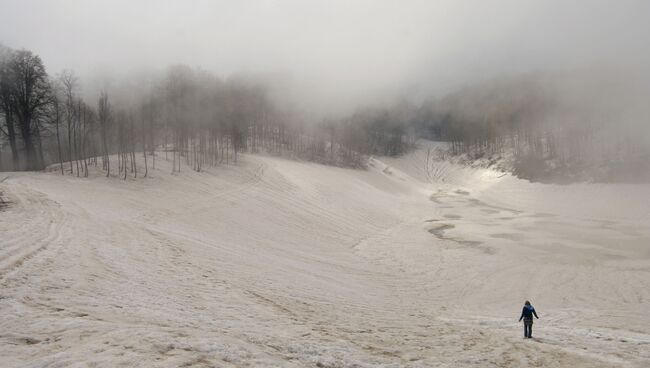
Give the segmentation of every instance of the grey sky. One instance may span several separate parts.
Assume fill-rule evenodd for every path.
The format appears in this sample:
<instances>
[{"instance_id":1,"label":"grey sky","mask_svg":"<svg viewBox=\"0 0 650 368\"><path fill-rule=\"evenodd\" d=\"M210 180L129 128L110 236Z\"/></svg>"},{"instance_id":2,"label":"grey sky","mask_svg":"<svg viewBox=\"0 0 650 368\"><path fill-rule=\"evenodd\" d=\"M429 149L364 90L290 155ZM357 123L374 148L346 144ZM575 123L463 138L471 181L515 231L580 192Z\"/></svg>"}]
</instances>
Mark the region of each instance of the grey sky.
<instances>
[{"instance_id":1,"label":"grey sky","mask_svg":"<svg viewBox=\"0 0 650 368\"><path fill-rule=\"evenodd\" d=\"M97 70L109 69L119 73L142 67L162 68L176 62L201 67L225 76L240 71L284 73L291 76L300 94L330 101L333 106L346 106L399 95L416 96L431 93L443 93L459 85L505 73L516 73L532 70L582 67L594 64L649 65L650 1L638 0L585 0L411 1L349 0L309 1L305 0L181 1L0 0L0 42L14 48L27 48L41 55L51 74L70 67L83 77Z\"/></svg>"}]
</instances>

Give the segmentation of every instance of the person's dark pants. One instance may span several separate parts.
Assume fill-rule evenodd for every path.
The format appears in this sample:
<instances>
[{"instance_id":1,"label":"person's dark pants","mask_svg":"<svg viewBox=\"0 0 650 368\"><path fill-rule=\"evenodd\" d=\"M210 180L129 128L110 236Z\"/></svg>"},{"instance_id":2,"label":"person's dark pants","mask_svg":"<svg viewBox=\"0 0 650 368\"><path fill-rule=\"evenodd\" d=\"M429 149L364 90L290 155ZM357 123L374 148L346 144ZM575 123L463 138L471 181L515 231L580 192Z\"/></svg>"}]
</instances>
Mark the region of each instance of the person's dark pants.
<instances>
[{"instance_id":1,"label":"person's dark pants","mask_svg":"<svg viewBox=\"0 0 650 368\"><path fill-rule=\"evenodd\" d=\"M527 338L532 338L532 328L533 322L531 318L530 320L524 319L524 337Z\"/></svg>"}]
</instances>

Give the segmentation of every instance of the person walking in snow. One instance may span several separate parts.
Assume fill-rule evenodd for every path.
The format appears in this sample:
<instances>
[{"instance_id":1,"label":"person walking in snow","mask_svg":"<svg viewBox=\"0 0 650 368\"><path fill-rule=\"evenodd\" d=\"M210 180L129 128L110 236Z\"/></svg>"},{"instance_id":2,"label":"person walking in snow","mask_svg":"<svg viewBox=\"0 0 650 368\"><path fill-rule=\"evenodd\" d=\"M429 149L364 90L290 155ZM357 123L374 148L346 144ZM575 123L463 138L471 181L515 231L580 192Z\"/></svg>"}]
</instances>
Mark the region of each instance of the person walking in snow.
<instances>
[{"instance_id":1,"label":"person walking in snow","mask_svg":"<svg viewBox=\"0 0 650 368\"><path fill-rule=\"evenodd\" d=\"M529 301L525 301L525 305L524 305L519 321L520 323L523 318L524 322L524 338L532 338L532 334L533 316L538 319L539 318L534 308Z\"/></svg>"}]
</instances>

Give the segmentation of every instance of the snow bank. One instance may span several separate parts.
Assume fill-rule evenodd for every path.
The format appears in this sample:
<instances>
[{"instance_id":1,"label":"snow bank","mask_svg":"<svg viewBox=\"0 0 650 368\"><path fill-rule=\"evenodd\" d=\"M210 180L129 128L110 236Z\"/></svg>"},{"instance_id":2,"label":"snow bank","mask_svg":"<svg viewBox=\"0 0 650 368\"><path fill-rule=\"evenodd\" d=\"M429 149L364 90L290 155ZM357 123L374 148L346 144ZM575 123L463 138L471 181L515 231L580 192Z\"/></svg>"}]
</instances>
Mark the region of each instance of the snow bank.
<instances>
[{"instance_id":1,"label":"snow bank","mask_svg":"<svg viewBox=\"0 0 650 368\"><path fill-rule=\"evenodd\" d=\"M123 181L96 173L88 179L59 176L55 173L16 173L0 185L11 205L0 213L0 314L0 354L3 366L194 366L317 367L544 366L646 366L650 361L650 324L645 312L650 299L649 186L591 185L556 186L533 184L487 169L470 169L443 162L426 163L425 148L398 159L373 158L367 171L345 169L267 157L243 155L239 164L198 173L188 170L171 175L171 165L160 159L148 178ZM543 317L535 326L535 341L523 341L517 320L523 300L530 299Z\"/></svg>"}]
</instances>

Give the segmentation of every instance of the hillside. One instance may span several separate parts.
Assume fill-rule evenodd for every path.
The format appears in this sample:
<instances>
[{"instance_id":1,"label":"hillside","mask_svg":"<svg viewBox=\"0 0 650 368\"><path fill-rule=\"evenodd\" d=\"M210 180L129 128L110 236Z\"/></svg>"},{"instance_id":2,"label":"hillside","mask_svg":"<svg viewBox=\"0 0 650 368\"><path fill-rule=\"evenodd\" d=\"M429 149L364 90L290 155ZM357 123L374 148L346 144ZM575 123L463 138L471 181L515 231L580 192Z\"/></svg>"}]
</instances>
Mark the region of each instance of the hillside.
<instances>
[{"instance_id":1,"label":"hillside","mask_svg":"<svg viewBox=\"0 0 650 368\"><path fill-rule=\"evenodd\" d=\"M368 170L352 170L257 155L243 155L236 165L222 166L198 173L186 168L172 176L171 163L160 159L148 178L106 178L98 171L86 179L50 173L10 173L0 187L10 205L0 211L0 354L3 367L73 366L77 365L175 367L179 366L256 367L450 367L465 366L498 367L643 367L650 364L650 319L645 312L650 304L650 185L578 184L561 186L532 183L490 169L472 169L440 161L426 162L426 146L399 158L372 158ZM532 341L523 340L517 320L524 300L529 298L540 312Z\"/></svg>"}]
</instances>

